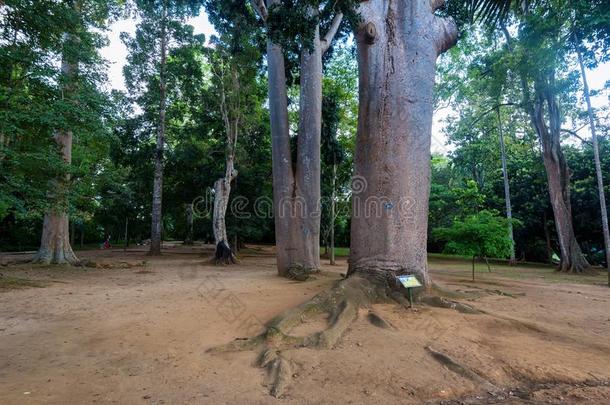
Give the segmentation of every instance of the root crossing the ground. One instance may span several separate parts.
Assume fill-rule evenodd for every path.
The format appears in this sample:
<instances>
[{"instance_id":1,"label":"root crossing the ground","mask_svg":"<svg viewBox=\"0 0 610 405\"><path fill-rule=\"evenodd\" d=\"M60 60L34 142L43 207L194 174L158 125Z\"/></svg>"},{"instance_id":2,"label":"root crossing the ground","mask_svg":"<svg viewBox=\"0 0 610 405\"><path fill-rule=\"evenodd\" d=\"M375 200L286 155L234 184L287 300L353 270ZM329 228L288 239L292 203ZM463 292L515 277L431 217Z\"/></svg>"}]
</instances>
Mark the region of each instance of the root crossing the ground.
<instances>
[{"instance_id":1,"label":"root crossing the ground","mask_svg":"<svg viewBox=\"0 0 610 405\"><path fill-rule=\"evenodd\" d=\"M256 365L267 369L271 382L270 394L278 398L286 391L294 365L285 351L298 348L329 349L334 347L356 318L361 308L371 308L372 304L393 301L406 308L410 306L403 287L396 285L388 274L380 272L358 273L337 283L333 288L322 292L302 304L279 315L268 322L262 334L249 338L241 338L224 345L208 349L209 353L217 353L241 351L260 350ZM327 314L327 325L325 329L303 336L295 336L289 332L308 318ZM467 310L464 305L443 299L431 300L432 305L475 313ZM384 328L394 328L391 324L370 310L367 318L373 325Z\"/></svg>"}]
</instances>

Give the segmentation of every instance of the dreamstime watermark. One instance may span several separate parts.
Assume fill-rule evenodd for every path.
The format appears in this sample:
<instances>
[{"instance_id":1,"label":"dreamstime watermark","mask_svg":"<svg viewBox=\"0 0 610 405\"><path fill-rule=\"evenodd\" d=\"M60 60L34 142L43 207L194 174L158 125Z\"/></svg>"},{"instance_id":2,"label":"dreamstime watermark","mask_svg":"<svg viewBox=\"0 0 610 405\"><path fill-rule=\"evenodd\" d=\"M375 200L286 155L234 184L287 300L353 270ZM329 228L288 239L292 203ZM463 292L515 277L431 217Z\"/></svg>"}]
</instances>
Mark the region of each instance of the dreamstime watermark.
<instances>
[{"instance_id":1,"label":"dreamstime watermark","mask_svg":"<svg viewBox=\"0 0 610 405\"><path fill-rule=\"evenodd\" d=\"M275 206L272 198L265 196L259 197L253 200L244 196L237 195L231 199L228 210L233 217L239 219L249 219L253 217L264 219L270 219L276 216L283 218L320 218L324 209L328 209L334 201L335 215L347 214L351 210L353 218L374 218L378 219L397 216L408 222L414 222L417 206L417 199L407 196L391 197L368 192L368 182L363 176L354 176L352 180L351 192L337 197L333 200L329 197L323 197L319 199L310 199L304 196L289 196L281 198ZM208 189L204 195L196 197L192 202L194 215L198 218L209 218L213 212L215 195L213 190Z\"/></svg>"},{"instance_id":2,"label":"dreamstime watermark","mask_svg":"<svg viewBox=\"0 0 610 405\"><path fill-rule=\"evenodd\" d=\"M255 315L250 311L245 301L239 297L238 293L228 288L225 283L228 282L219 274L213 274L205 273L200 266L180 266L178 274L179 279L196 281L196 290L199 297L211 307L213 307L216 312L224 322L236 328L237 332L246 336L254 336L259 333L264 329L264 323Z\"/></svg>"}]
</instances>

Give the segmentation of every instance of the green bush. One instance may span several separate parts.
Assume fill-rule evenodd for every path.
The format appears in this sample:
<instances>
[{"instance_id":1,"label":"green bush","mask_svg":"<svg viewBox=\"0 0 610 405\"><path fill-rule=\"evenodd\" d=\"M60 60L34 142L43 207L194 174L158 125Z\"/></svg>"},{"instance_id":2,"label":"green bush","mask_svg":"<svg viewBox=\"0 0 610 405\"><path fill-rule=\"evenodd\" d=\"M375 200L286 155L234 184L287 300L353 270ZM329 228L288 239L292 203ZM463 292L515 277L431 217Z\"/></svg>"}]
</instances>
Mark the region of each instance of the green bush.
<instances>
[{"instance_id":1,"label":"green bush","mask_svg":"<svg viewBox=\"0 0 610 405\"><path fill-rule=\"evenodd\" d=\"M468 216L461 220L454 220L453 224L449 227L438 228L433 231L433 235L438 239L442 241L446 241L444 252L466 256L481 257L506 258L510 256L512 248L512 243L509 236L509 223L507 219L500 216L495 211L483 210L478 213Z\"/></svg>"}]
</instances>

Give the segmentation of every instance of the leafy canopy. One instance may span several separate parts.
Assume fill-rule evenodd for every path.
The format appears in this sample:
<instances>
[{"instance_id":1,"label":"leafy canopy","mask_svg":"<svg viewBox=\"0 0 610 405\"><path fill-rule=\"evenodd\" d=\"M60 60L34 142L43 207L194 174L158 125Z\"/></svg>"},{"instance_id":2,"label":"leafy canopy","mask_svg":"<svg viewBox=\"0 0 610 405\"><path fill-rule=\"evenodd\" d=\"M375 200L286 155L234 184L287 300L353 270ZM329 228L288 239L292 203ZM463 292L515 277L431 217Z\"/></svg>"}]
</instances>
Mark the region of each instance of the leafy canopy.
<instances>
[{"instance_id":1,"label":"leafy canopy","mask_svg":"<svg viewBox=\"0 0 610 405\"><path fill-rule=\"evenodd\" d=\"M496 211L483 210L476 214L470 215L462 220L455 220L450 227L439 228L434 231L434 235L439 239L447 241L445 252L469 256L504 258L511 256L512 243L509 237L508 228L509 223L507 219L499 216Z\"/></svg>"}]
</instances>

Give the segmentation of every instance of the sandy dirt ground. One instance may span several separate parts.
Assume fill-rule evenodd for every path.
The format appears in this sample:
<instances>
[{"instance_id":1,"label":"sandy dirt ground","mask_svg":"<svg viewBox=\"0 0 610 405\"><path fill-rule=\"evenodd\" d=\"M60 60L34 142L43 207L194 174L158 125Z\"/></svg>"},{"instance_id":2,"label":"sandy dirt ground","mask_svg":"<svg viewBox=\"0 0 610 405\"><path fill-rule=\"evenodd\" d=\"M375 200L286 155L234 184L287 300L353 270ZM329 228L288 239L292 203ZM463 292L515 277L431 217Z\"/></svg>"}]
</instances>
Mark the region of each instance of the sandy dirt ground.
<instances>
[{"instance_id":1,"label":"sandy dirt ground","mask_svg":"<svg viewBox=\"0 0 610 405\"><path fill-rule=\"evenodd\" d=\"M419 404L423 403L468 404L504 403L509 404L610 404L610 289L603 286L603 277L558 278L549 270L495 266L491 274L482 267L471 282L467 262L434 258L429 261L434 281L446 289L468 294L465 302L486 313L465 315L454 310L419 306L414 311L390 304L377 305L374 310L394 326L383 330L368 323L365 309L336 347L330 350L293 349L287 353L295 364L290 386L280 399L269 396L269 381L264 370L254 366L256 352L209 354L206 349L260 332L265 322L289 307L297 305L338 281L348 266L343 258L337 266L324 265L322 274L305 284L276 277L272 247L252 247L242 252L239 266L217 267L209 263L210 248L201 255L202 247L168 247L160 259L147 258L143 247L125 252L121 250L79 252L83 256L113 268L54 268L19 265L0 267L3 276L35 280L43 287L0 290L0 404ZM325 319L308 319L292 333L300 334L323 328Z\"/></svg>"}]
</instances>

